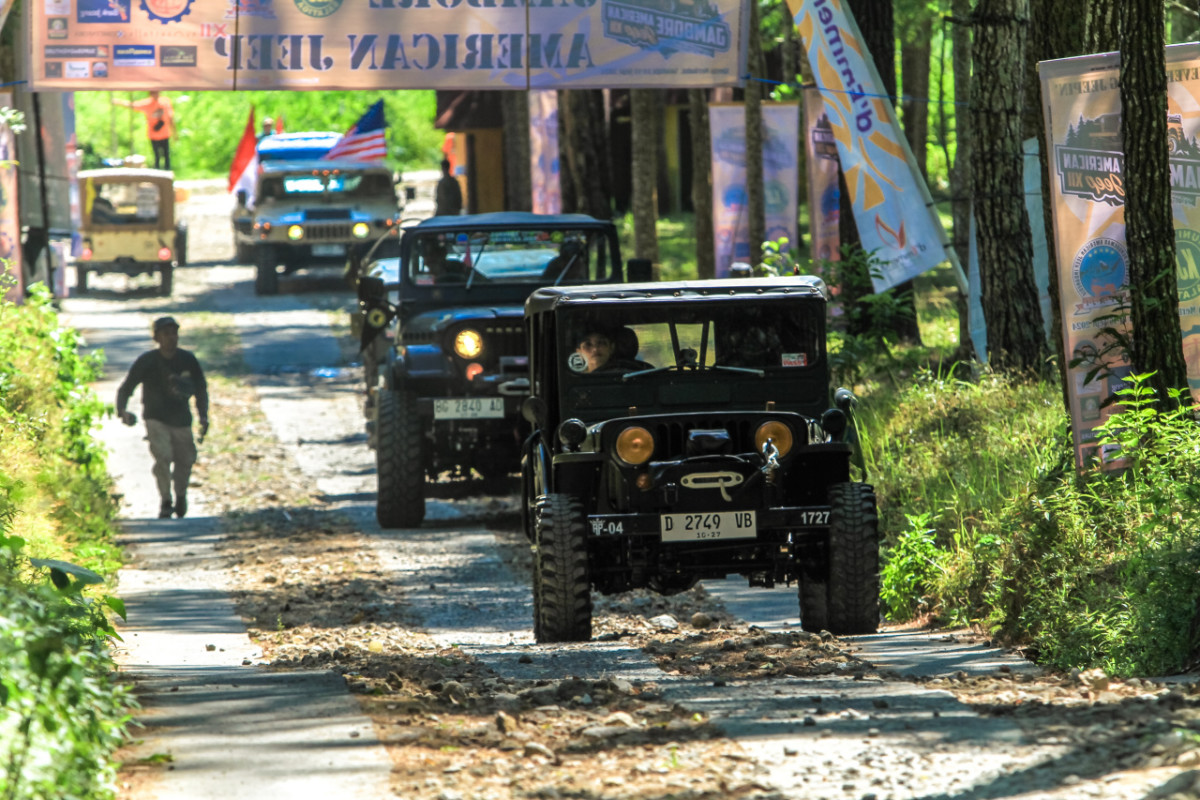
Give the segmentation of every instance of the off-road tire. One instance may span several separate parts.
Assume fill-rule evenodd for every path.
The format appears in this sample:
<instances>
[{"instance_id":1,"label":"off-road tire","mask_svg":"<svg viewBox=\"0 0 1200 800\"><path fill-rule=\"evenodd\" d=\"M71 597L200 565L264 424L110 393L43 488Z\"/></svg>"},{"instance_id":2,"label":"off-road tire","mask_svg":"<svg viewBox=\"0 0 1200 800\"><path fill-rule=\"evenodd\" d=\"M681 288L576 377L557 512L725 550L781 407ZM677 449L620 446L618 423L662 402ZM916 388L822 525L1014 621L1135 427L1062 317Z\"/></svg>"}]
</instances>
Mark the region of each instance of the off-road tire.
<instances>
[{"instance_id":1,"label":"off-road tire","mask_svg":"<svg viewBox=\"0 0 1200 800\"><path fill-rule=\"evenodd\" d=\"M377 480L376 517L380 526L385 529L417 527L422 522L425 513L424 490L424 440L421 422L417 413L416 398L411 392L382 390L377 395L376 446Z\"/></svg>"},{"instance_id":2,"label":"off-road tire","mask_svg":"<svg viewBox=\"0 0 1200 800\"><path fill-rule=\"evenodd\" d=\"M253 246L239 241L235 239L234 246L234 260L237 264L246 265L255 263L255 251Z\"/></svg>"},{"instance_id":3,"label":"off-road tire","mask_svg":"<svg viewBox=\"0 0 1200 800\"><path fill-rule=\"evenodd\" d=\"M803 631L818 633L829 629L828 616L828 583L801 575L799 580L798 593L801 627Z\"/></svg>"},{"instance_id":4,"label":"off-road tire","mask_svg":"<svg viewBox=\"0 0 1200 800\"><path fill-rule=\"evenodd\" d=\"M170 297L173 290L173 267L170 263L166 263L161 269L160 295Z\"/></svg>"},{"instance_id":5,"label":"off-road tire","mask_svg":"<svg viewBox=\"0 0 1200 800\"><path fill-rule=\"evenodd\" d=\"M86 293L88 289L89 270L84 267L76 266L76 291L81 294Z\"/></svg>"},{"instance_id":6,"label":"off-road tire","mask_svg":"<svg viewBox=\"0 0 1200 800\"><path fill-rule=\"evenodd\" d=\"M175 240L175 248L176 262L178 266L185 266L187 263L187 252L188 230L187 225L179 225L176 227Z\"/></svg>"},{"instance_id":7,"label":"off-road tire","mask_svg":"<svg viewBox=\"0 0 1200 800\"><path fill-rule=\"evenodd\" d=\"M279 279L274 249L269 246L264 245L258 248L256 255L256 267L255 294L260 296L275 295L279 293L278 283Z\"/></svg>"},{"instance_id":8,"label":"off-road tire","mask_svg":"<svg viewBox=\"0 0 1200 800\"><path fill-rule=\"evenodd\" d=\"M587 550L586 519L579 501L564 494L550 494L539 497L536 510L534 565L534 626L535 640L542 643L581 641L590 640L592 632L592 604Z\"/></svg>"},{"instance_id":9,"label":"off-road tire","mask_svg":"<svg viewBox=\"0 0 1200 800\"><path fill-rule=\"evenodd\" d=\"M861 483L844 483L830 486L829 501L831 508L829 533L828 630L835 635L874 633L878 628L880 606L878 516L873 486Z\"/></svg>"}]
</instances>

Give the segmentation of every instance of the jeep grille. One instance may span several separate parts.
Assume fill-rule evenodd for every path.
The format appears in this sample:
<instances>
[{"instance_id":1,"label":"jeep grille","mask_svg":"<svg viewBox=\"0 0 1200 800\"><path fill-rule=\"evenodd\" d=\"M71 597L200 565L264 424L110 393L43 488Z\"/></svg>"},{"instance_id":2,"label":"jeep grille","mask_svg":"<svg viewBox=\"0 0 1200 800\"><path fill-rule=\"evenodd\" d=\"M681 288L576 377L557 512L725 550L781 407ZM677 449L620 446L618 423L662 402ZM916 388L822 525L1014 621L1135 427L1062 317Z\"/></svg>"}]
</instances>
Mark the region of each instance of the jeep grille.
<instances>
[{"instance_id":1,"label":"jeep grille","mask_svg":"<svg viewBox=\"0 0 1200 800\"><path fill-rule=\"evenodd\" d=\"M322 224L318 225L306 224L304 228L306 240L346 240L352 238L351 229L351 224Z\"/></svg>"},{"instance_id":2,"label":"jeep grille","mask_svg":"<svg viewBox=\"0 0 1200 800\"><path fill-rule=\"evenodd\" d=\"M761 419L754 422L744 419L721 417L708 417L704 418L689 418L685 420L659 422L654 427L653 432L657 445L656 456L660 458L669 458L682 456L685 452L689 432L695 429L723 429L729 433L734 452L745 452L754 450L754 434Z\"/></svg>"},{"instance_id":3,"label":"jeep grille","mask_svg":"<svg viewBox=\"0 0 1200 800\"><path fill-rule=\"evenodd\" d=\"M525 355L527 351L522 324L496 322L484 326L483 335L492 356L496 357Z\"/></svg>"}]
</instances>

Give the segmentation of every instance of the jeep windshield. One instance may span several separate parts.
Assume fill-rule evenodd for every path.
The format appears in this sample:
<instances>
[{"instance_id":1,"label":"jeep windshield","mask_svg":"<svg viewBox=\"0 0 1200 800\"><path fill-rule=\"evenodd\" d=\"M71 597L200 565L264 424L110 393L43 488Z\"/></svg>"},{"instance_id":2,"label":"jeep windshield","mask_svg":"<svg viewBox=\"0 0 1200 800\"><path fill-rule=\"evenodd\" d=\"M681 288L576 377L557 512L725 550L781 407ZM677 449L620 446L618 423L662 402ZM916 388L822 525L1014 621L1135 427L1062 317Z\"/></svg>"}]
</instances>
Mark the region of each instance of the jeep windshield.
<instances>
[{"instance_id":1,"label":"jeep windshield","mask_svg":"<svg viewBox=\"0 0 1200 800\"><path fill-rule=\"evenodd\" d=\"M382 173L353 173L318 171L287 174L264 177L261 183L261 198L288 201L295 200L302 202L314 196L335 196L339 198L377 197L391 195L394 191L390 177Z\"/></svg>"},{"instance_id":2,"label":"jeep windshield","mask_svg":"<svg viewBox=\"0 0 1200 800\"><path fill-rule=\"evenodd\" d=\"M490 229L485 231L449 230L409 233L416 236L405 262L406 280L417 285L456 285L469 289L474 286L498 284L534 287L598 282L610 277L610 241L603 230L514 228L510 230Z\"/></svg>"},{"instance_id":3,"label":"jeep windshield","mask_svg":"<svg viewBox=\"0 0 1200 800\"><path fill-rule=\"evenodd\" d=\"M581 304L578 309L564 309L559 324L560 369L568 385L584 386L602 380L629 384L647 381L667 381L678 384L702 375L706 381L722 375L734 381L753 380L776 375L795 377L824 363L823 306L784 300L763 299L737 302L725 301L690 304L666 303Z\"/></svg>"}]
</instances>

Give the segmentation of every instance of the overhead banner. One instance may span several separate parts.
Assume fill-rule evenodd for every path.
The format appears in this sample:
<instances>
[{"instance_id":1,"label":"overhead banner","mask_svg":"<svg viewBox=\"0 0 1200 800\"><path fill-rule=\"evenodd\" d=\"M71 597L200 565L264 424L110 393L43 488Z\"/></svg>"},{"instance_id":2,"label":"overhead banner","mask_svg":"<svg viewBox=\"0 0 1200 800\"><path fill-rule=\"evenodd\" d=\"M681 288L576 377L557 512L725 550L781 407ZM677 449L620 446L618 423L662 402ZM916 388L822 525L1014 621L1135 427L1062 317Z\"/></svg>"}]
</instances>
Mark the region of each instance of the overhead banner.
<instances>
[{"instance_id":1,"label":"overhead banner","mask_svg":"<svg viewBox=\"0 0 1200 800\"><path fill-rule=\"evenodd\" d=\"M533 213L552 214L562 213L562 205L558 135L558 108L556 91L529 91L531 176L532 190L532 209Z\"/></svg>"},{"instance_id":2,"label":"overhead banner","mask_svg":"<svg viewBox=\"0 0 1200 800\"><path fill-rule=\"evenodd\" d=\"M749 223L746 211L746 173L745 108L739 104L712 104L709 110L712 147L712 176L716 277L727 277L734 262L750 262ZM763 170L766 234L769 241L785 238L791 243L797 243L798 211L798 105L794 103L762 104L764 136L763 151Z\"/></svg>"},{"instance_id":3,"label":"overhead banner","mask_svg":"<svg viewBox=\"0 0 1200 800\"><path fill-rule=\"evenodd\" d=\"M18 203L18 170L16 160L16 142L14 133L6 123L0 121L0 274L6 274L15 278L16 284L11 286L6 296L9 301L18 302L24 295L20 222ZM13 108L12 93L0 92L0 108Z\"/></svg>"},{"instance_id":4,"label":"overhead banner","mask_svg":"<svg viewBox=\"0 0 1200 800\"><path fill-rule=\"evenodd\" d=\"M1094 430L1120 407L1106 404L1125 383L1131 369L1121 351L1107 352L1103 328L1118 327L1112 317L1128 306L1128 255L1125 242L1124 197L1124 155L1122 147L1118 52L1039 63L1047 138L1051 152L1051 191L1065 351L1071 360L1082 359L1080 365L1069 369L1068 392L1078 467L1097 462L1111 466L1113 453L1098 452ZM1200 210L1196 201L1200 200L1200 46L1189 44L1166 47L1170 173L1182 344L1192 398L1200 401Z\"/></svg>"},{"instance_id":5,"label":"overhead banner","mask_svg":"<svg viewBox=\"0 0 1200 800\"><path fill-rule=\"evenodd\" d=\"M829 262L840 260L840 243L839 220L840 214L839 161L837 147L820 92L813 86L805 86L803 92L809 211L811 251L813 258Z\"/></svg>"},{"instance_id":6,"label":"overhead banner","mask_svg":"<svg viewBox=\"0 0 1200 800\"><path fill-rule=\"evenodd\" d=\"M480 0L208 0L30 0L33 84L36 90L134 90L152 87L163 90L368 89L484 89L665 87L692 88L738 85L744 74L748 5L737 0L667 3L656 0L532 0L518 3Z\"/></svg>"},{"instance_id":7,"label":"overhead banner","mask_svg":"<svg viewBox=\"0 0 1200 800\"><path fill-rule=\"evenodd\" d=\"M868 252L874 252L880 262L878 273L872 276L875 291L884 291L928 270L947 259L944 231L868 50L846 4L837 0L787 0L817 83L837 148L862 246Z\"/></svg>"}]
</instances>

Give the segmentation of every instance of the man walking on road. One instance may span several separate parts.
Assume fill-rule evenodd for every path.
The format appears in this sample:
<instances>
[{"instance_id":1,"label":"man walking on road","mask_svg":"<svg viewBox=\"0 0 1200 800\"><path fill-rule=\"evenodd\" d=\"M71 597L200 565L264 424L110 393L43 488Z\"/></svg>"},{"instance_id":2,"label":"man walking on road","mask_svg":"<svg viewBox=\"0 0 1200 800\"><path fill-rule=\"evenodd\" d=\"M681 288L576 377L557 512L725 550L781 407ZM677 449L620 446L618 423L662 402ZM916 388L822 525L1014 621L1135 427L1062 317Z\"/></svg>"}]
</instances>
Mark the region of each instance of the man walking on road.
<instances>
[{"instance_id":1,"label":"man walking on road","mask_svg":"<svg viewBox=\"0 0 1200 800\"><path fill-rule=\"evenodd\" d=\"M153 337L159 348L144 353L137 358L117 391L116 410L119 417L126 425L136 424L136 416L125 408L137 384L142 384L143 413L150 450L154 460L153 473L161 499L159 518L184 517L187 512L187 488L192 467L196 459L196 445L193 440L190 398L194 396L199 423L199 439L202 443L209 428L207 384L203 371L193 352L178 348L179 324L170 316L156 319L153 324ZM174 488L174 503L172 499L172 484Z\"/></svg>"},{"instance_id":2,"label":"man walking on road","mask_svg":"<svg viewBox=\"0 0 1200 800\"><path fill-rule=\"evenodd\" d=\"M145 115L147 124L147 135L151 143L154 156L154 169L171 170L169 146L175 132L173 109L171 102L168 98L160 96L159 91L150 91L148 97L134 102L115 97L112 102L117 105L134 109Z\"/></svg>"}]
</instances>

